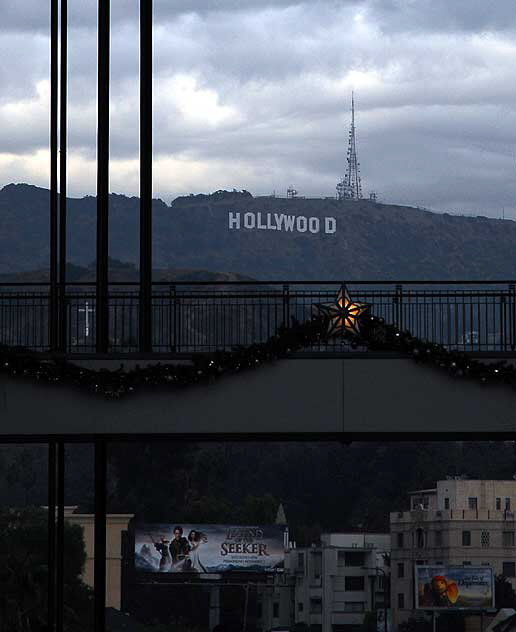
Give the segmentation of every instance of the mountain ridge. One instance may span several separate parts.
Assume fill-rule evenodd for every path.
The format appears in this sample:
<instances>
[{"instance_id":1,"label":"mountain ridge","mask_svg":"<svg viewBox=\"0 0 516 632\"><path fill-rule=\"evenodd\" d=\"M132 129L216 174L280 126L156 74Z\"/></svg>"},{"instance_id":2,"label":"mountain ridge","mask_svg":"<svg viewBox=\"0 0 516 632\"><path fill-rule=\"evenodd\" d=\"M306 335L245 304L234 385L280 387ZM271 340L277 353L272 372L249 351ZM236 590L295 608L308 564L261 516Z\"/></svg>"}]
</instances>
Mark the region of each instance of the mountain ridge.
<instances>
[{"instance_id":1,"label":"mountain ridge","mask_svg":"<svg viewBox=\"0 0 516 632\"><path fill-rule=\"evenodd\" d=\"M479 216L470 217L436 213L421 208L377 203L367 200L341 202L334 199L254 197L247 191L219 192L178 197L169 205L160 199L153 200L153 259L155 268L218 271L259 279L278 280L314 280L318 279L383 280L411 279L428 280L508 279L516 276L516 222ZM50 196L48 189L26 184L8 184L0 190L0 274L23 272L47 267L49 255L48 234ZM137 265L138 255L139 198L110 193L110 257ZM96 199L93 195L68 199L68 247L70 264L87 267L95 257ZM247 213L267 215L280 214L319 218L336 217L337 229L334 234L251 229L229 230L228 213Z\"/></svg>"}]
</instances>

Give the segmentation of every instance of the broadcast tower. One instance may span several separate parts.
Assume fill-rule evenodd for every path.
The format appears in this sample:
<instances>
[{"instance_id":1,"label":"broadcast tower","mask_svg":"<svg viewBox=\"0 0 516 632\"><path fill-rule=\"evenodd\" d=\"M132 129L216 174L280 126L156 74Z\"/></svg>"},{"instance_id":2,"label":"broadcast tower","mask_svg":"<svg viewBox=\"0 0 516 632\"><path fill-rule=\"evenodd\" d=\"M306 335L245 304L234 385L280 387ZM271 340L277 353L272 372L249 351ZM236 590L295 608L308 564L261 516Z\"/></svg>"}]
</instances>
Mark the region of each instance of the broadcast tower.
<instances>
[{"instance_id":1,"label":"broadcast tower","mask_svg":"<svg viewBox=\"0 0 516 632\"><path fill-rule=\"evenodd\" d=\"M346 173L343 179L338 183L336 188L337 192L337 199L341 200L348 199L358 200L362 198L362 194L360 172L360 164L357 159L356 146L354 99L354 94L352 91L351 108L351 124L349 134L349 140L347 154L347 162L348 164Z\"/></svg>"}]
</instances>

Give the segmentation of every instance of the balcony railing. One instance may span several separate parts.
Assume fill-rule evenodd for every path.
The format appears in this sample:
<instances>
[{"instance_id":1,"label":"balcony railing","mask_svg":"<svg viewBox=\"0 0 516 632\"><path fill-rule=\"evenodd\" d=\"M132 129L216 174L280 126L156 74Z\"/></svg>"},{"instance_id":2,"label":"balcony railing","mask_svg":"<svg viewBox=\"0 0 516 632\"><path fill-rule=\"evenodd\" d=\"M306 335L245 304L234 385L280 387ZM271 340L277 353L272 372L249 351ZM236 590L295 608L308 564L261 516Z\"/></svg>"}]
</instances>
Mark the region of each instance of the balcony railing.
<instances>
[{"instance_id":1,"label":"balcony railing","mask_svg":"<svg viewBox=\"0 0 516 632\"><path fill-rule=\"evenodd\" d=\"M301 322L311 316L315 304L333 301L341 284L333 282L178 282L153 284L152 307L152 351L156 353L186 353L209 352L264 341L275 333L280 325L291 323L293 317ZM449 349L471 352L510 352L516 349L516 290L513 282L408 282L372 282L346 283L353 299L369 303L374 314L422 339L442 344ZM0 343L43 351L50 351L49 324L50 291L47 284L5 284L0 285ZM96 329L95 319L96 299L94 284L70 284L60 296L65 305L66 321L64 329L66 340L62 347L67 353L91 353L95 351ZM109 287L109 351L131 353L139 349L139 293L137 283L116 283ZM347 352L349 347L338 340L329 340L310 350L316 352Z\"/></svg>"}]
</instances>

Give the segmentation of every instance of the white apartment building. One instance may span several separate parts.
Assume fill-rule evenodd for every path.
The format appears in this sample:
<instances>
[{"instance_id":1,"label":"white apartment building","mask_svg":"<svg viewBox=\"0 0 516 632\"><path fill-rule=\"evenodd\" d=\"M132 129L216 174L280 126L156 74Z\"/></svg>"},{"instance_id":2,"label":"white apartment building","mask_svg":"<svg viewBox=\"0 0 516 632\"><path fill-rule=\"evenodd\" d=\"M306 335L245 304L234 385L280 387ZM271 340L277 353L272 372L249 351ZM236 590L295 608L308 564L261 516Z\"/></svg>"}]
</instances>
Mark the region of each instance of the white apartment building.
<instances>
[{"instance_id":1,"label":"white apartment building","mask_svg":"<svg viewBox=\"0 0 516 632\"><path fill-rule=\"evenodd\" d=\"M487 566L492 568L494 575L503 575L516 586L516 524L513 510L516 506L516 481L480 480L465 480L461 477L436 482L436 488L419 490L409 493L409 510L390 513L391 541L391 602L395 626L415 614L415 565L470 566Z\"/></svg>"},{"instance_id":2,"label":"white apartment building","mask_svg":"<svg viewBox=\"0 0 516 632\"><path fill-rule=\"evenodd\" d=\"M268 630L303 623L307 624L312 632L358 632L363 624L366 613L384 608L385 599L389 594L388 579L390 570L385 558L390 552L390 534L363 533L334 533L321 535L321 546L291 549L286 553L285 578L278 580L292 588L279 588L274 595L263 595L263 607L262 630ZM265 614L277 614L269 618Z\"/></svg>"}]
</instances>

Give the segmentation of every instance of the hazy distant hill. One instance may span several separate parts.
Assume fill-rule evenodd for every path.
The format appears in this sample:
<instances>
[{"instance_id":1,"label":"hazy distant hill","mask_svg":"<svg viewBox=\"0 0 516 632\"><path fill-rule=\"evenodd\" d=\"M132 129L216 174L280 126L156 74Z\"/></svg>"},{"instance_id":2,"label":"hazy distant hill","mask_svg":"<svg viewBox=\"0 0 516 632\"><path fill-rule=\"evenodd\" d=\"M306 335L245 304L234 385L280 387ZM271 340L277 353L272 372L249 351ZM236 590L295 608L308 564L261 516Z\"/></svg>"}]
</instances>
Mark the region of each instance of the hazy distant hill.
<instances>
[{"instance_id":1,"label":"hazy distant hill","mask_svg":"<svg viewBox=\"0 0 516 632\"><path fill-rule=\"evenodd\" d=\"M207 281L215 283L223 283L229 281L250 281L249 277L231 273L221 273L204 270L178 269L153 269L153 279L158 282L184 282ZM47 268L0 274L0 284L9 282L20 283L45 282L49 280L49 269ZM109 276L111 281L132 281L137 282L139 278L139 271L133 263L126 263L110 258L109 265ZM94 264L85 267L72 264L67 264L67 278L70 283L81 283L94 282L96 269Z\"/></svg>"},{"instance_id":2,"label":"hazy distant hill","mask_svg":"<svg viewBox=\"0 0 516 632\"><path fill-rule=\"evenodd\" d=\"M263 279L381 279L411 278L428 279L473 278L492 279L516 277L516 222L478 217L472 218L433 213L415 208L374 203L367 200L356 202L341 202L331 199L286 199L263 197L254 198L248 193L219 192L211 195L188 196L174 200L170 206L161 200L154 200L154 268L195 269L236 273ZM45 189L22 184L5 186L0 192L0 274L44 268L48 263L48 222L49 192ZM330 215L338 220L337 232L333 235L264 230L228 230L228 212L299 215L322 218ZM116 259L137 263L139 198L113 194L110 198L110 256ZM81 199L69 199L69 262L85 267L95 259L96 198L89 196Z\"/></svg>"}]
</instances>

